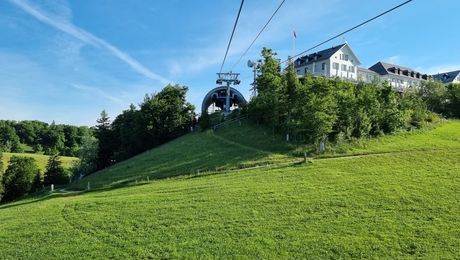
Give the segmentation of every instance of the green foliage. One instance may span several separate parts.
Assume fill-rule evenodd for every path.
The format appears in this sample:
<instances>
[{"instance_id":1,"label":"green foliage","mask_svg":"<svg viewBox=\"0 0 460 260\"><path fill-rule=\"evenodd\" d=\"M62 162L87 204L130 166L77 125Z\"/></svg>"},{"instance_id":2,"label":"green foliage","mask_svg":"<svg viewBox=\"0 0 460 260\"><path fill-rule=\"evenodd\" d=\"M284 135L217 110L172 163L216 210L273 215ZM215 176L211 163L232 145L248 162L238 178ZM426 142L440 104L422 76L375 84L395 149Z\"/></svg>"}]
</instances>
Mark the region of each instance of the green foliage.
<instances>
[{"instance_id":1,"label":"green foliage","mask_svg":"<svg viewBox=\"0 0 460 260\"><path fill-rule=\"evenodd\" d=\"M255 120L255 121L269 125L274 129L278 126L281 119L282 108L281 105L282 100L281 95L281 87L282 81L281 70L279 60L276 59L276 54L270 49L265 48L262 50L263 64L260 69L262 73L257 79L257 88L258 96L252 100L248 108L249 116Z\"/></svg>"},{"instance_id":2,"label":"green foliage","mask_svg":"<svg viewBox=\"0 0 460 260\"><path fill-rule=\"evenodd\" d=\"M429 110L443 115L446 115L445 105L446 107L446 88L442 82L438 81L428 81L426 82L422 82L418 91L418 93L426 103Z\"/></svg>"},{"instance_id":3,"label":"green foliage","mask_svg":"<svg viewBox=\"0 0 460 260\"><path fill-rule=\"evenodd\" d=\"M4 122L0 122L0 151L7 152L22 152L22 147L21 149L19 138L16 133L14 128Z\"/></svg>"},{"instance_id":4,"label":"green foliage","mask_svg":"<svg viewBox=\"0 0 460 260\"><path fill-rule=\"evenodd\" d=\"M78 158L80 160L76 160L70 169L70 170L75 178L93 173L97 168L98 145L98 141L95 137L91 137L87 136L86 139L82 140L82 143Z\"/></svg>"},{"instance_id":5,"label":"green foliage","mask_svg":"<svg viewBox=\"0 0 460 260\"><path fill-rule=\"evenodd\" d=\"M3 179L3 173L4 175L3 168L3 154L0 150L0 202L2 199L4 190Z\"/></svg>"},{"instance_id":6,"label":"green foliage","mask_svg":"<svg viewBox=\"0 0 460 260\"><path fill-rule=\"evenodd\" d=\"M210 128L211 126L211 120L210 116L206 110L205 113L203 113L199 119L199 125L201 130L204 131Z\"/></svg>"},{"instance_id":7,"label":"green foliage","mask_svg":"<svg viewBox=\"0 0 460 260\"><path fill-rule=\"evenodd\" d=\"M110 119L107 114L105 110L103 110L100 115L100 118L97 119L97 123L95 131L95 136L98 141L98 146L96 168L98 169L102 169L112 164L112 157L115 149L115 145L116 140L114 139L114 135L111 130L111 126Z\"/></svg>"},{"instance_id":8,"label":"green foliage","mask_svg":"<svg viewBox=\"0 0 460 260\"><path fill-rule=\"evenodd\" d=\"M111 123L107 114L103 111L96 127L95 134L98 140L99 146L97 160L97 169L103 169L115 163L126 159L178 137L190 131L190 127L194 125L195 121L194 106L186 101L187 87L176 85L168 85L161 91L155 94L145 96L143 103L139 104L139 109L132 104L129 109L124 111Z\"/></svg>"},{"instance_id":9,"label":"green foliage","mask_svg":"<svg viewBox=\"0 0 460 260\"><path fill-rule=\"evenodd\" d=\"M447 86L447 90L446 99L447 101L446 108L448 116L455 118L460 118L460 84L451 84Z\"/></svg>"},{"instance_id":10,"label":"green foliage","mask_svg":"<svg viewBox=\"0 0 460 260\"><path fill-rule=\"evenodd\" d=\"M428 108L432 111L442 115L445 117L456 118L460 118L460 84L450 84L446 86L438 81L430 81L426 82L423 82L419 91L418 90L418 94L426 103Z\"/></svg>"},{"instance_id":11,"label":"green foliage","mask_svg":"<svg viewBox=\"0 0 460 260\"><path fill-rule=\"evenodd\" d=\"M321 141L351 140L357 138L393 133L401 129L421 127L428 118L427 108L423 100L413 93L398 94L387 82L381 83L377 82L370 84L359 83L358 84L338 79L332 79L307 75L299 80L293 64L289 64L284 73L280 74L280 65L275 53L268 49L262 49L263 64L260 75L257 80L258 95L248 104L248 113L250 118L257 123L262 123L281 133L290 135L294 141L317 144Z\"/></svg>"},{"instance_id":12,"label":"green foliage","mask_svg":"<svg viewBox=\"0 0 460 260\"><path fill-rule=\"evenodd\" d=\"M24 151L23 147L32 147L34 153L38 153L53 154L58 153L65 156L77 156L81 145L81 140L87 136L92 136L91 130L87 127L79 127L68 125L57 125L53 122L51 125L38 121L4 121L0 120L0 127L1 131L0 138L0 150L8 152L20 153Z\"/></svg>"},{"instance_id":13,"label":"green foliage","mask_svg":"<svg viewBox=\"0 0 460 260\"><path fill-rule=\"evenodd\" d=\"M2 201L10 201L18 198L25 195L30 192L33 184L34 178L39 171L34 159L29 157L24 157L14 156L10 159L8 167L5 172L3 178L2 182L4 187L4 193Z\"/></svg>"},{"instance_id":14,"label":"green foliage","mask_svg":"<svg viewBox=\"0 0 460 260\"><path fill-rule=\"evenodd\" d=\"M49 158L44 175L44 186L48 186L52 184L57 185L69 184L69 172L65 170L58 155L53 155L49 157Z\"/></svg>"}]
</instances>

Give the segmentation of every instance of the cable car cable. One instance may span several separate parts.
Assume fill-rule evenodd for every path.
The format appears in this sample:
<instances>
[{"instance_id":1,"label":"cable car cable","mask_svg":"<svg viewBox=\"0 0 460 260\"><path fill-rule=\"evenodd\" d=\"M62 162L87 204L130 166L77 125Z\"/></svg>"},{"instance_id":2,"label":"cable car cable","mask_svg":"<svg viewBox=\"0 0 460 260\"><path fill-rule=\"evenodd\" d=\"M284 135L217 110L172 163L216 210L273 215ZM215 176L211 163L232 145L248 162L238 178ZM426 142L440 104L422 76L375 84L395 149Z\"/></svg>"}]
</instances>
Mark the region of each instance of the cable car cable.
<instances>
[{"instance_id":1,"label":"cable car cable","mask_svg":"<svg viewBox=\"0 0 460 260\"><path fill-rule=\"evenodd\" d=\"M244 0L242 0L240 5L238 13L234 24L230 39L229 40L225 54L220 70L220 72L221 74L223 69L228 53L229 49L231 45L234 34L236 29L241 12L244 2Z\"/></svg>"},{"instance_id":2,"label":"cable car cable","mask_svg":"<svg viewBox=\"0 0 460 260\"><path fill-rule=\"evenodd\" d=\"M384 12L365 21L349 29L318 44L294 56L290 58L293 59L302 55L318 47L335 39L364 25L378 18L395 10L413 1L414 0L408 0ZM289 61L289 59L280 63L280 64L285 63Z\"/></svg>"},{"instance_id":3,"label":"cable car cable","mask_svg":"<svg viewBox=\"0 0 460 260\"><path fill-rule=\"evenodd\" d=\"M240 63L242 59L247 53L266 28L271 21L282 6L285 2L287 0L283 0L274 12L266 23L262 28L249 46L240 57L237 62L233 65L232 70Z\"/></svg>"}]
</instances>

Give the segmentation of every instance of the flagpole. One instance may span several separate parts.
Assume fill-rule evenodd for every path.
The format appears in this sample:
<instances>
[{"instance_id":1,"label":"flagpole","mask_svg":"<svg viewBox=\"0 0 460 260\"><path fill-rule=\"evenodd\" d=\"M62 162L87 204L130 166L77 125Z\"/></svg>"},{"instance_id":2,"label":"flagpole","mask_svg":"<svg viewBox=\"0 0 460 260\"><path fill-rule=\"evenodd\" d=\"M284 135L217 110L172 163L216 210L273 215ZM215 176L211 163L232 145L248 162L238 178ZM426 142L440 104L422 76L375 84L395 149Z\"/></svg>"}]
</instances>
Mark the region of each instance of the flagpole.
<instances>
[{"instance_id":1,"label":"flagpole","mask_svg":"<svg viewBox=\"0 0 460 260\"><path fill-rule=\"evenodd\" d=\"M294 30L293 32L293 51L292 56L296 55L295 54L296 44L296 34Z\"/></svg>"}]
</instances>

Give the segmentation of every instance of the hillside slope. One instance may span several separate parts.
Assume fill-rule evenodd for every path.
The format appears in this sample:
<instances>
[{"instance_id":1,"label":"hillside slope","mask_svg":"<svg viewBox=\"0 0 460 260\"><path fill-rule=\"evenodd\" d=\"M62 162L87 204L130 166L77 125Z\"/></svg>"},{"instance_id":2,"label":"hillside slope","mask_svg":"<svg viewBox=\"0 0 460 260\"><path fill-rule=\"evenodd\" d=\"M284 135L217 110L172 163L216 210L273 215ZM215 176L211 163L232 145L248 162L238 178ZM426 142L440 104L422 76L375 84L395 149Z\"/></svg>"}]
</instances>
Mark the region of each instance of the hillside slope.
<instances>
[{"instance_id":1,"label":"hillside slope","mask_svg":"<svg viewBox=\"0 0 460 260\"><path fill-rule=\"evenodd\" d=\"M141 185L108 190L100 190L79 194L54 194L0 206L0 259L34 258L233 258L237 257L260 258L425 258L454 258L460 255L460 228L458 224L460 212L460 122L453 121L432 130L406 135L402 138L391 135L373 142L368 155L316 160L312 163L268 169L256 169L211 175L157 180ZM216 139L209 137L209 142L230 136L224 133ZM131 167L121 171L135 176ZM255 159L264 158L266 153L260 152L260 157L253 155ZM366 154L366 150L361 146L359 154ZM260 147L246 150L256 152ZM183 169L195 164L184 164ZM172 146L186 141L182 139ZM431 144L435 145L434 149L428 149ZM238 144L238 140L230 140Z\"/></svg>"},{"instance_id":2,"label":"hillside slope","mask_svg":"<svg viewBox=\"0 0 460 260\"><path fill-rule=\"evenodd\" d=\"M274 163L282 161L291 161L297 159L285 153L291 149L277 135L274 142L272 135L267 134L266 129L244 121L241 125L237 124L215 131L198 132L186 135L161 146L91 175L72 185L71 189L85 189L89 181L92 188L105 188L117 186L121 186L139 181L145 181L149 176L149 179L158 179L221 170L235 169L257 165Z\"/></svg>"}]
</instances>

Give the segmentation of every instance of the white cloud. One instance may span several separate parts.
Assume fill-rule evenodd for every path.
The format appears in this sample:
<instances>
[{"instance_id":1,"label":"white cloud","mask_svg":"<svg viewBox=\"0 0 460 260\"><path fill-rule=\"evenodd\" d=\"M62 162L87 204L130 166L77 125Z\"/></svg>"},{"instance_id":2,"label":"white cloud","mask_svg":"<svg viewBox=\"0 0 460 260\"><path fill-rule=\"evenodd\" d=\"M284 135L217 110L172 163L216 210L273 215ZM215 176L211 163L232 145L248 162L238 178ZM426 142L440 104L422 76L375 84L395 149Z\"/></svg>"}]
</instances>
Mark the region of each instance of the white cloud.
<instances>
[{"instance_id":1,"label":"white cloud","mask_svg":"<svg viewBox=\"0 0 460 260\"><path fill-rule=\"evenodd\" d=\"M438 65L429 67L418 67L417 70L422 72L425 73L432 75L440 73L444 73L453 71L457 71L460 70L460 64L440 64L442 65Z\"/></svg>"},{"instance_id":2,"label":"white cloud","mask_svg":"<svg viewBox=\"0 0 460 260\"><path fill-rule=\"evenodd\" d=\"M336 11L335 4L341 0L334 0L323 2L297 0L299 1L287 1L282 7L265 30L246 55L241 60L238 66L245 66L247 60L251 58L258 57L262 46L272 47L275 48L280 42L285 46L292 46L292 32L295 30L298 35L298 51L306 46L300 45L309 39L309 34L318 29L311 25L326 15ZM176 58L168 62L169 70L169 74L174 77L183 74L193 74L215 66L217 71L222 61L228 41L228 35L230 31L227 32L220 30L212 34L216 37L207 37L196 40L199 47L189 49L187 53L183 52L180 58ZM280 0L272 0L261 6L257 4L243 7L244 11L237 28L227 59L224 70L229 70L233 68L235 63L247 48L259 31L267 21L280 3ZM287 58L287 55L292 55L292 48L286 49L284 46L283 49L277 49L279 57ZM229 14L228 24L233 25L234 14ZM307 14L305 10L310 10Z\"/></svg>"},{"instance_id":3,"label":"white cloud","mask_svg":"<svg viewBox=\"0 0 460 260\"><path fill-rule=\"evenodd\" d=\"M109 51L113 55L130 66L133 70L150 79L158 81L165 85L171 82L171 81L153 72L147 68L138 61L126 53L104 40L69 22L65 17L70 17L68 11L64 17L56 17L45 13L25 0L9 0L13 3L29 14L42 22L47 24L86 43L96 47L103 48Z\"/></svg>"},{"instance_id":4,"label":"white cloud","mask_svg":"<svg viewBox=\"0 0 460 260\"><path fill-rule=\"evenodd\" d=\"M71 86L74 87L74 88L92 95L96 95L100 97L104 98L118 104L123 105L127 105L125 104L128 103L121 99L111 95L108 93L104 91L99 88L91 87L86 85L74 84Z\"/></svg>"},{"instance_id":5,"label":"white cloud","mask_svg":"<svg viewBox=\"0 0 460 260\"><path fill-rule=\"evenodd\" d=\"M392 64L398 64L399 66L399 62L400 63L402 59L401 56L397 55L389 57L385 59L384 60L384 61Z\"/></svg>"}]
</instances>

